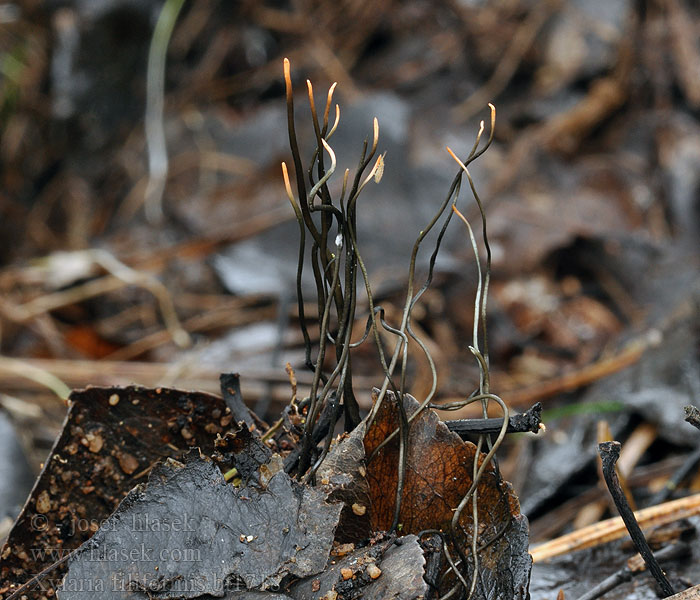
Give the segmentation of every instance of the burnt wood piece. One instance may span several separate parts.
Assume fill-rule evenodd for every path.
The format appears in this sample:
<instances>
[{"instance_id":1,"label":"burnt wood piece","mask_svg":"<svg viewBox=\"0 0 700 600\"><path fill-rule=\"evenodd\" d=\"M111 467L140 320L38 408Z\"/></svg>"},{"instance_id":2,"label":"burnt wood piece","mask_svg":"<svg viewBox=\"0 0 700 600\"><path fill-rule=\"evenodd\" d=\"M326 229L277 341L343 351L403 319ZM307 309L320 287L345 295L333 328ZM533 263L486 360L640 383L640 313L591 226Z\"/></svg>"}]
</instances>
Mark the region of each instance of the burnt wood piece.
<instances>
[{"instance_id":1,"label":"burnt wood piece","mask_svg":"<svg viewBox=\"0 0 700 600\"><path fill-rule=\"evenodd\" d=\"M692 405L684 406L685 415L685 421L697 428L700 429L700 412L697 407Z\"/></svg>"},{"instance_id":2,"label":"burnt wood piece","mask_svg":"<svg viewBox=\"0 0 700 600\"><path fill-rule=\"evenodd\" d=\"M332 394L324 407L312 432L312 441L314 446L318 445L329 433L330 427L334 427L340 415L342 407L336 395ZM291 473L297 465L303 447L299 445L285 458L284 463L285 472ZM313 459L315 462L316 456Z\"/></svg>"},{"instance_id":3,"label":"burnt wood piece","mask_svg":"<svg viewBox=\"0 0 700 600\"><path fill-rule=\"evenodd\" d=\"M446 420L445 423L450 431L455 432L463 438L470 435L489 434L499 434L503 423L503 418L488 418L486 419L474 419ZM537 433L541 428L542 423L541 418L542 404L537 402L525 412L520 414L514 415L509 418L507 433L517 433L528 432Z\"/></svg>"},{"instance_id":4,"label":"burnt wood piece","mask_svg":"<svg viewBox=\"0 0 700 600\"><path fill-rule=\"evenodd\" d=\"M425 565L424 579L429 587L425 600L435 600L440 596L439 591L440 577L443 567L442 539L440 533L434 533L419 542L423 549L426 562Z\"/></svg>"},{"instance_id":5,"label":"burnt wood piece","mask_svg":"<svg viewBox=\"0 0 700 600\"><path fill-rule=\"evenodd\" d=\"M240 384L240 377L238 373L224 373L220 375L220 384L222 395L233 416L236 423L243 421L249 427L253 426L255 422L251 413L243 401Z\"/></svg>"},{"instance_id":6,"label":"burnt wood piece","mask_svg":"<svg viewBox=\"0 0 700 600\"><path fill-rule=\"evenodd\" d=\"M610 494L635 546L642 557L652 575L659 585L664 597L672 596L674 591L664 572L659 565L631 509L623 492L615 469L615 465L619 457L621 445L615 440L598 444L598 451L601 458L603 475Z\"/></svg>"}]
</instances>

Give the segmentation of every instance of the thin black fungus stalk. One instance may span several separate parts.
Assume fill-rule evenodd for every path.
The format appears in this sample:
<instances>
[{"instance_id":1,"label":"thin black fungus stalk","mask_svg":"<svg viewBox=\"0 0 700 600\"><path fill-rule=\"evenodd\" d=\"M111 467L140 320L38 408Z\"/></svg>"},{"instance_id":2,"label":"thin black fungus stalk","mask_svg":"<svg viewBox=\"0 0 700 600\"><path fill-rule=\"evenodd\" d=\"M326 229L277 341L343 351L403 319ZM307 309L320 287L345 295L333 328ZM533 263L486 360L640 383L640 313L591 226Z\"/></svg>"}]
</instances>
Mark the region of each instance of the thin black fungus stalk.
<instances>
[{"instance_id":1,"label":"thin black fungus stalk","mask_svg":"<svg viewBox=\"0 0 700 600\"><path fill-rule=\"evenodd\" d=\"M288 59L284 59L284 72L286 91L287 119L288 134L295 170L298 196L299 200L307 198L304 173L297 141L294 118L294 112L293 91L290 70L290 65ZM320 244L320 237L316 228L302 201L300 204L304 222L308 229L312 234L316 242Z\"/></svg>"},{"instance_id":2,"label":"thin black fungus stalk","mask_svg":"<svg viewBox=\"0 0 700 600\"><path fill-rule=\"evenodd\" d=\"M406 301L399 330L408 333L420 346L426 357L431 371L432 381L431 389L416 411L408 419L409 425L429 405L436 391L437 383L437 375L433 359L424 343L416 336L411 327L412 310L420 297L428 288L432 280L435 262L443 237L451 219L460 192L463 173L469 165L486 151L493 141L495 129L495 108L490 104L491 111L491 128L488 139L483 147L479 149L485 125L482 121L471 151L464 162L458 161L462 170L454 178L446 197L424 230L420 232L414 244L409 265ZM418 291L414 293L414 287L417 255L425 238L443 216L449 205L452 209L448 213L441 228L433 251L431 255L427 279ZM402 353L402 342L397 340L390 364L385 370L386 375L369 419L370 424L376 416L388 388L391 383L391 378L400 356L402 357L402 374L405 373L408 356L406 352ZM398 428L375 448L370 460L399 433ZM404 395L404 378L402 377L399 397ZM482 311L476 308L477 320ZM480 296L482 287L480 281L478 296ZM478 250L476 253L478 262Z\"/></svg>"},{"instance_id":3,"label":"thin black fungus stalk","mask_svg":"<svg viewBox=\"0 0 700 600\"><path fill-rule=\"evenodd\" d=\"M320 418L333 397L345 413L345 430L353 430L360 421L359 406L352 387L351 349L363 342L352 343L351 336L357 304L357 284L358 266L364 271L355 238L356 204L359 195L372 178L379 182L383 165L383 154L368 173L364 174L377 152L379 125L374 119L372 143L366 140L352 186L348 189L349 172L345 172L340 200L332 198L328 183L336 168L336 157L328 141L338 126L341 111L336 104L334 124L329 123L334 85L329 89L322 119L316 109L312 84L307 81L308 97L316 146L307 167L303 165L296 138L293 94L289 61L284 59L288 132L296 179L296 195L293 191L286 165L282 164L285 187L300 229L300 238L296 284L300 321L305 347L305 365L314 373L309 397L306 401L307 410L297 465L285 464L286 471L296 470L299 477L311 478L328 451L338 410L334 410L330 424L321 424ZM310 331L311 324L305 319L302 275L307 259L314 279L317 311L318 342L312 345ZM326 357L335 357L335 365L329 375L323 368ZM371 307L370 317L377 342L375 313ZM319 457L317 446L325 436L325 441ZM369 285L365 281L370 305L372 301ZM320 219L315 219L313 213L320 213ZM385 361L381 362L386 374ZM381 357L383 349L378 345Z\"/></svg>"},{"instance_id":4,"label":"thin black fungus stalk","mask_svg":"<svg viewBox=\"0 0 700 600\"><path fill-rule=\"evenodd\" d=\"M440 219L449 205L454 206L458 196L463 172L461 170L455 177L448 192L447 196L427 226L419 234L414 244L409 265L406 301L399 330L406 331L410 326L411 313L416 299L428 288L424 285L416 295L414 290L415 275L417 256L423 241ZM463 165L468 165L484 153L493 141L495 120L495 111L492 106L491 130L485 146L478 151L485 125L482 122L471 151ZM389 385L389 379L386 377L372 411L370 422L375 418ZM411 416L411 420L419 415L427 406L435 392L436 382L436 377L433 369L433 385L428 396L420 405L418 410ZM401 342L397 341L388 370L392 375L401 354ZM434 255L436 254L443 236L439 236ZM447 221L443 227L443 232L452 215L448 214ZM432 264L428 278L432 278ZM408 360L405 354L402 358L404 363ZM429 363L433 366L432 361L429 357ZM401 389L402 395L405 390Z\"/></svg>"},{"instance_id":5,"label":"thin black fungus stalk","mask_svg":"<svg viewBox=\"0 0 700 600\"><path fill-rule=\"evenodd\" d=\"M369 461L388 443L399 434L399 460L394 525L398 522L400 512L408 426L430 404L436 390L437 378L434 362L427 347L411 328L412 309L431 282L435 260L445 232L454 213L461 215L456 209L456 202L459 195L462 175L466 173L472 191L480 208L484 230L486 226L484 213L473 182L466 167L486 150L493 139L495 120L495 110L491 106L491 131L485 147L478 151L484 127L482 123L471 152L464 162L457 160L462 170L455 178L446 198L426 228L419 235L414 245L409 270L406 301L400 327L394 331L381 324L401 338L396 344L384 383L373 408L371 419L376 416L387 389L391 382L390 377L401 357L400 391L396 396L400 413L400 426L382 441L369 457ZM474 594L478 575L478 541L476 533L478 529L477 488L480 478L502 440L509 422L507 408L500 398L489 392L488 360L479 349L478 331L480 326L485 337L485 310L490 270L490 249L486 238L487 251L486 274L485 281L482 273L478 249L468 221L464 220L469 230L479 272L479 283L475 304L475 327L473 345L470 349L479 363L481 376L478 395L472 395L464 404L481 400L485 419L488 400L498 402L505 415L500 421L496 442L492 444L491 437L479 437L475 457L480 456L482 445L486 440L490 450L480 467L475 459L472 485L458 506L451 524L449 535L463 565L467 564L467 558L462 549L456 531L461 513L469 501L472 500L472 518L474 535L471 546L473 569L471 582L468 586L465 579L455 566L459 582L443 599L456 594L460 586L469 591L469 598ZM405 389L408 348L406 333L419 345L428 362L433 379L431 390L415 412L406 420L402 399ZM428 232L441 220L449 205L451 206L439 232L436 244L431 256L427 280L416 293L414 283L417 254Z\"/></svg>"},{"instance_id":6,"label":"thin black fungus stalk","mask_svg":"<svg viewBox=\"0 0 700 600\"><path fill-rule=\"evenodd\" d=\"M615 468L616 463L619 457L621 445L616 441L599 443L598 449L602 462L602 471L611 496L636 548L642 557L650 572L659 585L665 597L673 595L674 591L665 574L659 565L657 560L654 556L633 512L629 506L621 487Z\"/></svg>"},{"instance_id":7,"label":"thin black fungus stalk","mask_svg":"<svg viewBox=\"0 0 700 600\"><path fill-rule=\"evenodd\" d=\"M432 280L435 263L440 246L448 225L452 216L452 211L449 212L440 230L435 247L431 256L427 278L423 285L415 295L413 295L413 284L417 254L419 247L427 232L434 226L445 211L448 205L454 206L460 191L461 181L461 174L457 174L454 180L446 198L428 225L426 230L421 232L414 246L409 269L409 280L407 296L407 304L403 314L402 326L420 345L425 354L431 369L432 381L431 389L426 398L408 420L409 424L429 405L436 390L437 378L433 360L428 350L415 335L410 327L410 318L412 310L420 296L427 290ZM402 346L398 342L390 365L385 367L385 381L375 403L370 420L370 424L377 413L388 387L391 386L398 398L403 392L403 384L398 392L392 380L392 376ZM374 450L368 461L369 461L398 434L399 430L397 429L384 439ZM402 329L394 330L398 333Z\"/></svg>"},{"instance_id":8,"label":"thin black fungus stalk","mask_svg":"<svg viewBox=\"0 0 700 600\"><path fill-rule=\"evenodd\" d=\"M479 466L478 461L484 436L480 436L474 456L472 483L456 509L451 521L449 534L463 565L467 565L468 560L459 542L457 533L460 518L463 511L470 499L472 500L472 537L471 551L473 563L473 571L471 584L468 589L469 593L467 597L471 598L475 591L478 574L478 531L477 488L483 473L490 463L494 456L496 451L504 439L508 425L508 408L500 397L490 393L483 393L466 400L464 405L476 401L491 400L498 404L503 413L504 417L501 421L501 428L495 441Z\"/></svg>"},{"instance_id":9,"label":"thin black fungus stalk","mask_svg":"<svg viewBox=\"0 0 700 600\"><path fill-rule=\"evenodd\" d=\"M495 463L495 453L504 438L509 422L509 411L502 399L491 393L488 354L488 346L486 340L486 308L491 266L491 251L488 243L486 217L482 204L467 166L487 149L493 139L495 127L495 106L489 105L491 112L491 132L486 146L476 153L484 126L482 120L476 144L466 162L461 162L449 148L446 149L459 165L469 182L472 194L480 210L484 240L487 252L487 257L484 274L482 270L479 249L470 223L457 209L453 203L452 210L464 223L467 229L474 254L478 273L478 283L474 305L473 345L468 347L478 362L480 377L478 394L473 394L463 402L464 405L481 399L483 419L487 421L489 400L496 402L503 412L503 417L498 435L494 443L489 435L479 435L473 464L472 484L454 512L449 531L450 536L463 564L467 565L467 558L458 539L457 531L462 512L471 498L472 512L472 529L471 550L473 569L471 583L468 589L468 600L474 596L479 575L478 516L478 485L484 470L493 458ZM478 461L485 440L489 449L480 467ZM484 352L480 350L479 337L480 329L482 333ZM448 594L452 594L459 585L458 583Z\"/></svg>"},{"instance_id":10,"label":"thin black fungus stalk","mask_svg":"<svg viewBox=\"0 0 700 600\"><path fill-rule=\"evenodd\" d=\"M320 325L319 352L314 377L311 388L311 401L308 409L303 438L299 469L300 473L304 473L310 465L313 439L313 433L317 425L316 420L322 409L328 390L328 381L324 386L322 395L317 394L322 374L322 367L325 357L328 325L333 297L329 293L324 304ZM333 276L331 283L331 290L337 285L340 262L339 258L334 261Z\"/></svg>"},{"instance_id":11,"label":"thin black fungus stalk","mask_svg":"<svg viewBox=\"0 0 700 600\"><path fill-rule=\"evenodd\" d=\"M365 174L377 152L379 128L375 118L371 145L365 140L357 170L349 187L349 173L345 171L340 201L334 202L327 183L336 168L336 159L328 140L338 124L339 112L337 105L335 124L329 129L328 119L334 85L329 91L322 124L318 118L311 84L307 83L316 146L308 168L304 169L298 149L294 127L294 111L289 63L285 60L285 75L289 137L297 181L297 194L295 198L284 164L285 187L300 227L300 241L297 287L300 319L305 343L307 367L314 372L301 445L294 459L298 476L311 480L328 451L339 406L345 407L345 430L354 428L359 421L359 409L352 390L351 350L367 340L371 330L385 378L370 418L374 418L388 389L394 392L399 412L399 426L376 450L380 449L395 436L399 436L398 477L393 527L398 526L404 484L410 424L431 403L437 388L437 375L434 361L427 346L413 330L411 322L413 308L432 281L436 257L452 217L465 173L481 213L484 232L486 225L482 206L466 166L486 151L493 139L495 114L492 106L490 135L482 148L483 121L473 147L464 162L458 161L461 168L446 197L414 244L409 267L407 293L400 324L396 328L386 322L381 307L375 306L367 271L357 244L357 215L359 194L373 178L378 184L384 168L384 155L380 155L369 172ZM485 235L487 255L485 279L479 263L479 283L475 305L475 330L472 351L480 366L479 391L463 403L481 401L485 412L488 401L495 401L504 413L498 423L486 422L483 432L499 434L492 445L490 437L480 437L476 454L477 458L485 440L490 450L480 464L475 460L471 487L455 511L448 535L464 569L469 562L456 538L456 529L462 511L471 500L474 536L471 546L472 580L469 585L450 556L448 545L443 539L444 556L459 580L459 585L446 595L451 598L462 587L474 594L478 567L478 541L477 486L511 422L505 403L489 391L488 354L485 339L485 310L490 270L490 249ZM431 389L416 411L408 417L404 405L410 337L417 343L429 365L432 377ZM319 337L318 348L314 362L308 326L304 318L301 280L307 250L306 234L310 236L310 266L315 282ZM351 336L357 304L357 277L362 274L369 310L366 331L359 341L353 343ZM415 289L417 255L428 233L436 226L440 227L430 259L427 279L419 290ZM380 336L380 327L396 337L396 344L388 361ZM323 371L324 358L330 355L330 346L334 346L336 363L330 374ZM394 371L401 360L399 386L394 383ZM311 215L320 211L320 231ZM484 355L480 349L478 333L480 327L483 338ZM479 262L478 249L469 228L476 258ZM294 470L295 465L287 462L284 470ZM327 168L324 153L331 159ZM324 437L323 449L317 447ZM512 428L523 428L516 423Z\"/></svg>"}]
</instances>

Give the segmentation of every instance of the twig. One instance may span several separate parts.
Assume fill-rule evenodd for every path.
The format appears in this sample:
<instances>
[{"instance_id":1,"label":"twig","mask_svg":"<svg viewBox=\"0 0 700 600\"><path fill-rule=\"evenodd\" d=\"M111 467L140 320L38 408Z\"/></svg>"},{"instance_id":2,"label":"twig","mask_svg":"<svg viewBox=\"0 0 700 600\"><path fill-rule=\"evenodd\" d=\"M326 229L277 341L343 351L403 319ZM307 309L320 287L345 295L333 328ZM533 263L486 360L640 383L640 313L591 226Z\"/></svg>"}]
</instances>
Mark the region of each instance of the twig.
<instances>
[{"instance_id":1,"label":"twig","mask_svg":"<svg viewBox=\"0 0 700 600\"><path fill-rule=\"evenodd\" d=\"M628 560L625 566L598 584L593 588L578 598L578 600L595 600L616 587L632 579L636 575L643 571L643 565L636 564L638 563L632 559ZM656 553L657 559L662 562L680 558L688 556L691 552L689 545L683 542L668 545Z\"/></svg>"},{"instance_id":2,"label":"twig","mask_svg":"<svg viewBox=\"0 0 700 600\"><path fill-rule=\"evenodd\" d=\"M665 502L681 483L685 479L692 473L696 472L697 468L700 463L700 446L687 456L683 463L672 475L661 490L655 494L649 502L651 506Z\"/></svg>"},{"instance_id":3,"label":"twig","mask_svg":"<svg viewBox=\"0 0 700 600\"><path fill-rule=\"evenodd\" d=\"M79 547L64 556L35 575L30 579L24 583L8 596L5 600L14 600L29 590L32 585L39 582L52 572L55 569L60 566L73 557L80 551L82 547Z\"/></svg>"},{"instance_id":4,"label":"twig","mask_svg":"<svg viewBox=\"0 0 700 600\"><path fill-rule=\"evenodd\" d=\"M548 381L543 382L525 389L503 393L510 406L522 406L531 404L536 401L546 399L561 393L573 391L607 376L620 371L638 362L647 349L658 345L660 333L656 330L651 330L646 335L630 344L617 355L599 360L576 371Z\"/></svg>"},{"instance_id":5,"label":"twig","mask_svg":"<svg viewBox=\"0 0 700 600\"><path fill-rule=\"evenodd\" d=\"M527 51L535 40L540 30L554 12L561 4L561 0L550 0L536 4L523 23L514 34L509 45L488 81L454 109L454 115L458 120L463 122L470 118L486 103L493 100L497 95L503 91L512 78L525 55Z\"/></svg>"},{"instance_id":6,"label":"twig","mask_svg":"<svg viewBox=\"0 0 700 600\"><path fill-rule=\"evenodd\" d=\"M160 384L172 366L170 363L161 363L130 361L48 359L23 358L19 359L0 357L0 382L4 388L22 387L23 374L18 371L19 365L23 370L36 369L50 374L65 382L67 386L85 385L91 381L95 385L120 385L133 382L154 387ZM221 370L215 367L210 368L196 364L188 366L181 374L194 389L201 385L206 390L219 391L218 380ZM280 370L266 367L246 367L245 381L271 382L289 385L288 375ZM308 387L311 383L312 374L300 372L296 374L298 384ZM373 381L372 377L362 377L358 379L360 386L370 389ZM369 408L369 401L365 401L363 408ZM14 360L18 365L9 364Z\"/></svg>"},{"instance_id":7,"label":"twig","mask_svg":"<svg viewBox=\"0 0 700 600\"><path fill-rule=\"evenodd\" d=\"M103 249L91 249L72 253L70 258L84 261L87 264L97 264L111 275L87 283L42 296L18 306L4 304L3 310L9 318L19 321L26 321L46 312L101 294L118 289L126 285L142 286L152 293L158 302L166 328L175 343L182 347L190 346L191 341L189 335L183 328L177 315L171 296L164 284L152 275L131 268Z\"/></svg>"},{"instance_id":8,"label":"twig","mask_svg":"<svg viewBox=\"0 0 700 600\"><path fill-rule=\"evenodd\" d=\"M464 439L471 435L488 434L497 434L502 428L503 418L488 418L486 419L470 419L448 420L444 421L449 430L454 432ZM507 434L529 432L536 433L546 428L541 420L541 415L542 405L538 402L525 412L520 414L510 416L508 421ZM439 409L444 408L444 405L431 405L431 408Z\"/></svg>"},{"instance_id":9,"label":"twig","mask_svg":"<svg viewBox=\"0 0 700 600\"><path fill-rule=\"evenodd\" d=\"M615 517L578 530L529 549L534 562L540 562L561 555L595 546L622 538L627 532L625 525L620 517ZM635 516L639 524L645 528L649 528L663 525L700 514L700 493L637 511Z\"/></svg>"},{"instance_id":10,"label":"twig","mask_svg":"<svg viewBox=\"0 0 700 600\"><path fill-rule=\"evenodd\" d=\"M230 224L213 230L209 230L205 236L195 239L191 239L151 252L144 256L142 254L132 260L124 258L124 262L135 268L152 270L164 267L168 261L174 258L182 260L200 260L220 248L255 236L291 219L286 207L268 209L263 213L241 220L234 225Z\"/></svg>"},{"instance_id":11,"label":"twig","mask_svg":"<svg viewBox=\"0 0 700 600\"><path fill-rule=\"evenodd\" d=\"M135 270L122 263L104 249L94 249L87 251L94 261L116 277L131 285L141 285L150 291L156 298L159 304L165 325L173 340L179 347L186 347L192 344L189 334L183 328L177 315L174 304L169 292L163 283L154 277Z\"/></svg>"},{"instance_id":12,"label":"twig","mask_svg":"<svg viewBox=\"0 0 700 600\"><path fill-rule=\"evenodd\" d=\"M677 469L669 479L661 490L654 495L649 504L654 505L665 501L676 490L678 486L688 475L696 470L697 466L700 462L700 446L698 446L686 459L679 469ZM694 405L689 405L684 407L686 416L684 420L698 429L700 429L700 411Z\"/></svg>"},{"instance_id":13,"label":"twig","mask_svg":"<svg viewBox=\"0 0 700 600\"><path fill-rule=\"evenodd\" d=\"M439 580L443 567L442 550L444 542L441 533L422 532L419 536L419 542L424 552L425 560L425 567L424 578L429 587L425 599L428 600L435 600L439 595ZM427 539L423 539L424 535L428 535Z\"/></svg>"},{"instance_id":14,"label":"twig","mask_svg":"<svg viewBox=\"0 0 700 600\"><path fill-rule=\"evenodd\" d=\"M578 514L581 509L600 498L601 490L597 487L592 487L578 495L568 500L555 508L548 511L541 517L530 522L530 540L532 544L541 544L544 540L551 539L572 522L573 516ZM637 468L629 477L628 482L631 486L645 485L652 481L668 475L668 473L682 464L682 460L678 461L678 457L671 457L649 465ZM660 503L649 503L650 507ZM574 531L582 528L574 527Z\"/></svg>"},{"instance_id":15,"label":"twig","mask_svg":"<svg viewBox=\"0 0 700 600\"><path fill-rule=\"evenodd\" d=\"M0 372L5 371L9 372L21 378L33 381L50 390L63 401L67 401L72 390L58 377L46 369L23 360L0 356Z\"/></svg>"},{"instance_id":16,"label":"twig","mask_svg":"<svg viewBox=\"0 0 700 600\"><path fill-rule=\"evenodd\" d=\"M665 597L673 595L674 591L652 552L644 535L633 513L628 504L621 488L615 468L621 446L619 442L613 441L599 444L598 449L602 461L604 477L610 493L630 535L635 546L644 560L649 570L658 583Z\"/></svg>"},{"instance_id":17,"label":"twig","mask_svg":"<svg viewBox=\"0 0 700 600\"><path fill-rule=\"evenodd\" d=\"M675 69L678 83L685 94L685 99L694 110L700 107L700 83L698 79L698 66L700 62L700 54L697 47L697 36L693 26L693 19L683 4L677 0L664 0L669 35L670 49L674 56L672 64Z\"/></svg>"},{"instance_id":18,"label":"twig","mask_svg":"<svg viewBox=\"0 0 700 600\"><path fill-rule=\"evenodd\" d=\"M235 424L243 422L249 427L253 426L255 422L251 413L245 404L241 390L240 377L238 373L222 373L219 378L222 397L231 411Z\"/></svg>"},{"instance_id":19,"label":"twig","mask_svg":"<svg viewBox=\"0 0 700 600\"><path fill-rule=\"evenodd\" d=\"M275 313L272 307L263 307L246 310L234 311L221 307L195 315L184 321L183 328L190 332L201 332L220 329L224 327L232 327L246 325L268 319ZM145 336L109 354L105 358L111 361L125 361L138 357L147 351L168 343L173 340L167 330L160 330Z\"/></svg>"}]
</instances>

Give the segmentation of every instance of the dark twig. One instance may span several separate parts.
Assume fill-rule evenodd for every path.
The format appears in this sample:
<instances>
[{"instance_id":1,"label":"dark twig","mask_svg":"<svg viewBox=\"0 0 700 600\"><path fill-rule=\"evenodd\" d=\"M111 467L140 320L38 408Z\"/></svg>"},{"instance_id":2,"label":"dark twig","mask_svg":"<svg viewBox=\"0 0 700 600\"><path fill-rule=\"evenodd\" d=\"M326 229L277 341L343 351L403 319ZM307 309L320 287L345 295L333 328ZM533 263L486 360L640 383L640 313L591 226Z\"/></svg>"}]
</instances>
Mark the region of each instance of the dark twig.
<instances>
[{"instance_id":1,"label":"dark twig","mask_svg":"<svg viewBox=\"0 0 700 600\"><path fill-rule=\"evenodd\" d=\"M255 421L250 411L246 406L242 397L240 382L240 377L238 373L224 373L220 375L220 385L223 398L231 412L235 423L244 422L249 427L254 425Z\"/></svg>"},{"instance_id":2,"label":"dark twig","mask_svg":"<svg viewBox=\"0 0 700 600\"><path fill-rule=\"evenodd\" d=\"M311 438L314 446L322 441L325 436L332 435L334 427L339 417L342 407L336 395L332 394L325 405L311 434ZM296 467L303 450L301 445L295 448L285 459L284 464L285 468L285 472L289 473Z\"/></svg>"},{"instance_id":3,"label":"dark twig","mask_svg":"<svg viewBox=\"0 0 700 600\"><path fill-rule=\"evenodd\" d=\"M666 501L685 478L695 471L697 466L700 462L700 446L697 447L687 458L678 470L671 476L666 484L651 500L650 505L652 506ZM689 405L683 408L686 415L685 420L696 428L700 429L700 412L695 406Z\"/></svg>"},{"instance_id":4,"label":"dark twig","mask_svg":"<svg viewBox=\"0 0 700 600\"><path fill-rule=\"evenodd\" d=\"M686 460L676 472L672 476L665 485L652 499L650 503L651 506L661 503L667 500L683 480L696 470L697 465L700 463L700 445L688 456ZM694 405L688 405L683 408L686 415L685 420L696 428L700 429L700 411Z\"/></svg>"},{"instance_id":5,"label":"dark twig","mask_svg":"<svg viewBox=\"0 0 700 600\"><path fill-rule=\"evenodd\" d=\"M696 472L697 468L700 463L700 446L698 446L686 459L683 463L672 475L661 490L653 496L649 503L649 506L654 506L662 503L668 500L671 495L684 480L692 473Z\"/></svg>"},{"instance_id":6,"label":"dark twig","mask_svg":"<svg viewBox=\"0 0 700 600\"><path fill-rule=\"evenodd\" d=\"M629 562L623 567L578 598L578 600L595 600L616 587L630 580L641 572L637 568L631 567ZM660 562L673 560L688 556L691 552L690 546L684 542L678 542L665 547L656 553L656 557Z\"/></svg>"},{"instance_id":7,"label":"dark twig","mask_svg":"<svg viewBox=\"0 0 700 600\"><path fill-rule=\"evenodd\" d=\"M420 539L420 544L423 549L426 561L425 567L424 578L429 587L428 591L426 595L426 600L433 600L439 597L439 581L441 573L443 570L443 557L442 548L444 543L442 537L439 533L427 534L426 539Z\"/></svg>"},{"instance_id":8,"label":"dark twig","mask_svg":"<svg viewBox=\"0 0 700 600\"><path fill-rule=\"evenodd\" d=\"M602 471L611 496L636 548L642 557L650 572L659 585L665 598L674 595L673 589L653 554L633 512L630 508L623 492L615 469L615 465L619 457L621 445L616 440L599 444L598 449L602 462Z\"/></svg>"},{"instance_id":9,"label":"dark twig","mask_svg":"<svg viewBox=\"0 0 700 600\"><path fill-rule=\"evenodd\" d=\"M470 419L446 420L445 423L450 431L452 431L464 438L470 435L489 434L496 434L501 430L503 422L503 418L489 418L487 419ZM541 419L542 404L538 402L525 412L521 414L510 416L506 433L518 433L527 432L538 433L544 426ZM440 404L432 407L435 408L441 408Z\"/></svg>"}]
</instances>

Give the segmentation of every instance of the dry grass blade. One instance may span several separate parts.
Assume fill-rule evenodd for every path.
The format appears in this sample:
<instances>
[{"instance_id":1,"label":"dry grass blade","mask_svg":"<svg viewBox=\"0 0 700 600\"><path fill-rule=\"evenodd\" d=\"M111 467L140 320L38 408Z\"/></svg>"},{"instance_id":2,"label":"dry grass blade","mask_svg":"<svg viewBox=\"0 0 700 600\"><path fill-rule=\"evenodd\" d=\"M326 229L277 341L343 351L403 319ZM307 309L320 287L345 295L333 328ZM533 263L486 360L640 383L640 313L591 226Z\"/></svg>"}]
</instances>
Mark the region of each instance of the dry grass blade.
<instances>
[{"instance_id":1,"label":"dry grass blade","mask_svg":"<svg viewBox=\"0 0 700 600\"><path fill-rule=\"evenodd\" d=\"M537 3L525 21L516 32L510 44L489 80L454 109L456 118L463 122L472 117L486 103L492 100L505 89L512 78L526 53L536 39L537 35L553 13L561 6L561 0L551 0Z\"/></svg>"},{"instance_id":2,"label":"dry grass blade","mask_svg":"<svg viewBox=\"0 0 700 600\"><path fill-rule=\"evenodd\" d=\"M581 529L534 547L530 551L534 562L538 562L619 539L628 534L621 517L615 517ZM635 512L636 519L641 527L650 528L659 526L700 514L700 493L644 509Z\"/></svg>"},{"instance_id":3,"label":"dry grass blade","mask_svg":"<svg viewBox=\"0 0 700 600\"><path fill-rule=\"evenodd\" d=\"M163 6L154 31L149 52L148 61L146 125L146 135L149 164L149 178L145 201L146 216L151 223L161 222L163 215L162 200L168 172L168 163L163 116L166 57L168 45L178 16L185 0L166 0Z\"/></svg>"}]
</instances>

